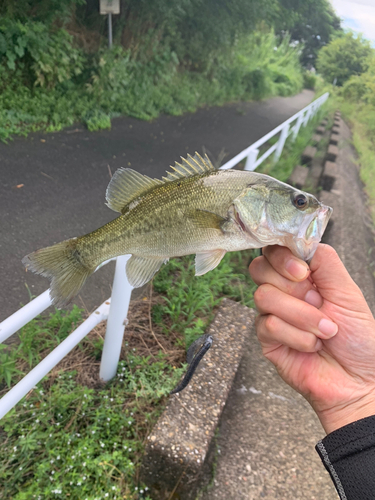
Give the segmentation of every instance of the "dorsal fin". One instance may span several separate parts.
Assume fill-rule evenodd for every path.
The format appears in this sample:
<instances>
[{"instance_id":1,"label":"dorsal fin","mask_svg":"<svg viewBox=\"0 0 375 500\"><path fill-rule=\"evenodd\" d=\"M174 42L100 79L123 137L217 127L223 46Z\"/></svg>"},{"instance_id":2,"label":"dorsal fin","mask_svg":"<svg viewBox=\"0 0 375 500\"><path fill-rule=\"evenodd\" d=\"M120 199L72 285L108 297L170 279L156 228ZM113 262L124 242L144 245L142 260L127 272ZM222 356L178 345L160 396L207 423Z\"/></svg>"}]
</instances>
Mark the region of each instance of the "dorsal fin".
<instances>
[{"instance_id":1,"label":"dorsal fin","mask_svg":"<svg viewBox=\"0 0 375 500\"><path fill-rule=\"evenodd\" d=\"M151 189L165 183L162 181L157 179L153 179L147 176L141 174L131 169L125 168L120 168L114 174L107 188L106 194L107 206L113 210L122 213L125 206L137 198Z\"/></svg>"},{"instance_id":2,"label":"dorsal fin","mask_svg":"<svg viewBox=\"0 0 375 500\"><path fill-rule=\"evenodd\" d=\"M187 159L181 158L181 163L175 163L175 166L171 166L174 172L167 172L167 176L162 178L164 181L169 182L182 178L190 177L194 175L201 174L215 170L215 168L212 164L207 155L203 158L196 152L194 156L188 155Z\"/></svg>"}]
</instances>

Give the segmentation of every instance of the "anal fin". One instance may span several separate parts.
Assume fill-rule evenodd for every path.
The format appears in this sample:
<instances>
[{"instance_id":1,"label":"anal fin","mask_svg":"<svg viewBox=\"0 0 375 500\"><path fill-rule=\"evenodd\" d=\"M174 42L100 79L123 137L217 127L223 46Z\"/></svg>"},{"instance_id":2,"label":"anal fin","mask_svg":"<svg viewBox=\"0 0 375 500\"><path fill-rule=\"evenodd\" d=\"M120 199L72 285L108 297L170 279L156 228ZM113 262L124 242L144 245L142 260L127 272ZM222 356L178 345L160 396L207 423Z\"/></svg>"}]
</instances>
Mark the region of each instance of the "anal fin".
<instances>
[{"instance_id":1,"label":"anal fin","mask_svg":"<svg viewBox=\"0 0 375 500\"><path fill-rule=\"evenodd\" d=\"M129 282L134 288L138 288L142 286L152 279L163 263L167 263L168 259L152 258L146 258L138 256L133 255L127 262L126 267L126 274Z\"/></svg>"},{"instance_id":2,"label":"anal fin","mask_svg":"<svg viewBox=\"0 0 375 500\"><path fill-rule=\"evenodd\" d=\"M214 250L209 252L199 253L196 254L195 263L195 275L198 276L205 274L210 271L217 267L219 263L220 263L226 252L225 250L219 250Z\"/></svg>"}]
</instances>

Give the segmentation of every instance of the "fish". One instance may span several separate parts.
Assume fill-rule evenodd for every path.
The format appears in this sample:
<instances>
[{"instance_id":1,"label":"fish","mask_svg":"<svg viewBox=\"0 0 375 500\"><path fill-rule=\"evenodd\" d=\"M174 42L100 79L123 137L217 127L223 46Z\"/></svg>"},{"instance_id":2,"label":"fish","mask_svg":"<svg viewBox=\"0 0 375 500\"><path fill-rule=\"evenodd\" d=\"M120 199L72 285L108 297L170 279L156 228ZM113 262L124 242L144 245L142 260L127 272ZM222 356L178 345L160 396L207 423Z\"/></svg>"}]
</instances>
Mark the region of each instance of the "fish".
<instances>
[{"instance_id":1,"label":"fish","mask_svg":"<svg viewBox=\"0 0 375 500\"><path fill-rule=\"evenodd\" d=\"M35 251L24 257L22 261L26 268L49 279L52 303L57 307L62 307L70 302L78 293L88 278L104 261L122 255L131 255L126 265L126 275L131 286L136 288L148 283L169 258L195 254L195 275L200 276L216 268L227 252L262 247L276 244L288 247L294 255L308 262L312 257L327 225L332 209L320 203L317 198L267 175L249 171L216 169L207 156L202 157L198 153L180 159L162 179L155 179L128 168L121 168L116 171L107 187L106 196L107 206L121 215L94 231Z\"/></svg>"}]
</instances>

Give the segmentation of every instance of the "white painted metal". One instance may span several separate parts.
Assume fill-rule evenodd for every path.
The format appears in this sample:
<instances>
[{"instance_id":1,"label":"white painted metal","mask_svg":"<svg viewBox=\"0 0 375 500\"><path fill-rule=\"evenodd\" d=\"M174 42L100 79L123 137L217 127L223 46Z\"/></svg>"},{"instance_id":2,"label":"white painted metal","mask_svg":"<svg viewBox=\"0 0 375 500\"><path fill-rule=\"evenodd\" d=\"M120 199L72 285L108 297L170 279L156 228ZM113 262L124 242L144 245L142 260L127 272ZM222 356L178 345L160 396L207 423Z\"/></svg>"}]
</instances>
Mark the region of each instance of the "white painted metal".
<instances>
[{"instance_id":1,"label":"white painted metal","mask_svg":"<svg viewBox=\"0 0 375 500\"><path fill-rule=\"evenodd\" d=\"M259 149L251 149L248 154L247 156L246 163L244 169L245 170L251 171L255 169L255 167L254 165L257 160L257 157L259 153Z\"/></svg>"},{"instance_id":2,"label":"white painted metal","mask_svg":"<svg viewBox=\"0 0 375 500\"><path fill-rule=\"evenodd\" d=\"M105 302L93 313L73 332L57 347L7 393L0 400L0 419L9 411L51 370L101 321L107 319L109 313L110 299Z\"/></svg>"},{"instance_id":3,"label":"white painted metal","mask_svg":"<svg viewBox=\"0 0 375 500\"><path fill-rule=\"evenodd\" d=\"M290 126L288 122L282 130L278 141L273 160L276 163L279 159L282 153L284 146L286 140L289 134L289 130Z\"/></svg>"},{"instance_id":4,"label":"white painted metal","mask_svg":"<svg viewBox=\"0 0 375 500\"><path fill-rule=\"evenodd\" d=\"M117 258L116 268L111 299L105 302L55 349L0 400L0 419L14 406L76 345L100 322L108 318L107 329L100 370L100 377L104 380L110 380L115 375L121 350L121 346L132 288L126 279L125 266L129 256L122 256ZM253 170L274 152L276 156L280 156L286 139L291 133L293 141L296 138L302 124L306 125L308 121L328 98L330 93L326 93L237 155L220 168L228 169L233 167L246 158L245 170ZM0 343L6 339L50 306L51 301L48 290L0 323ZM270 139L281 132L278 142L273 145L258 159L259 148ZM296 122L292 128L292 122ZM97 269L106 263L100 265Z\"/></svg>"},{"instance_id":5,"label":"white painted metal","mask_svg":"<svg viewBox=\"0 0 375 500\"><path fill-rule=\"evenodd\" d=\"M117 257L117 261L113 284L111 305L107 325L105 338L102 355L100 369L100 378L105 381L111 380L116 374L120 355L123 337L131 295L133 288L128 282L125 270L126 263L130 257L130 255Z\"/></svg>"},{"instance_id":6,"label":"white painted metal","mask_svg":"<svg viewBox=\"0 0 375 500\"><path fill-rule=\"evenodd\" d=\"M292 123L296 121L296 124L290 128L293 137L293 141L297 137L300 127L302 124L306 125L312 115L312 109L316 110L329 98L329 93L327 92L294 115L274 129L238 154L219 168L224 169L234 168L233 167L253 153L254 150L258 149L270 139L282 131L287 125L291 126ZM278 143L270 147L272 150L270 154L269 149L261 158L253 162L250 160L249 164L252 164L252 171L265 160L271 153L275 151ZM246 170L250 170L248 167Z\"/></svg>"},{"instance_id":7,"label":"white painted metal","mask_svg":"<svg viewBox=\"0 0 375 500\"><path fill-rule=\"evenodd\" d=\"M34 299L33 300L0 323L0 343L4 342L5 340L46 309L51 305L51 301L48 289L46 291Z\"/></svg>"}]
</instances>

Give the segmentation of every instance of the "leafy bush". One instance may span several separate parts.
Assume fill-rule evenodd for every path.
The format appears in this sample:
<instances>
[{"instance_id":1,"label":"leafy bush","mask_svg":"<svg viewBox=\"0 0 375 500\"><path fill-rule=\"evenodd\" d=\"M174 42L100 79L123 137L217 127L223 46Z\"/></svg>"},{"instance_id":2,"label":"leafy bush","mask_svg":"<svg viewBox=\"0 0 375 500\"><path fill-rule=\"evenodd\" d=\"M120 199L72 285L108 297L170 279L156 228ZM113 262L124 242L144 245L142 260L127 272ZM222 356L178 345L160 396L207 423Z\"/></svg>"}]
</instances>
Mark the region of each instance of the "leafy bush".
<instances>
[{"instance_id":1,"label":"leafy bush","mask_svg":"<svg viewBox=\"0 0 375 500\"><path fill-rule=\"evenodd\" d=\"M304 88L314 90L315 88L316 83L317 79L316 75L310 71L305 71L303 74L303 84Z\"/></svg>"},{"instance_id":2,"label":"leafy bush","mask_svg":"<svg viewBox=\"0 0 375 500\"><path fill-rule=\"evenodd\" d=\"M73 46L73 38L63 29L52 31L43 23L30 21L23 23L5 18L0 23L0 60L1 64L0 77L0 88L11 82L17 81L30 87L39 85L50 89L61 83L68 81L80 74L83 68L84 58L80 51Z\"/></svg>"}]
</instances>

